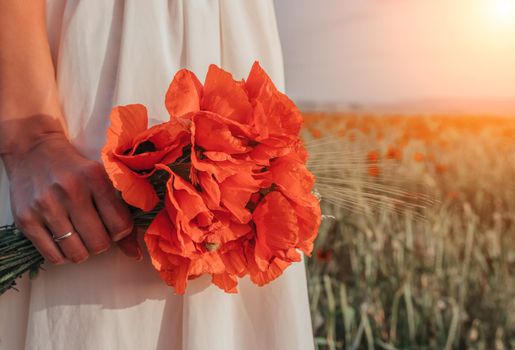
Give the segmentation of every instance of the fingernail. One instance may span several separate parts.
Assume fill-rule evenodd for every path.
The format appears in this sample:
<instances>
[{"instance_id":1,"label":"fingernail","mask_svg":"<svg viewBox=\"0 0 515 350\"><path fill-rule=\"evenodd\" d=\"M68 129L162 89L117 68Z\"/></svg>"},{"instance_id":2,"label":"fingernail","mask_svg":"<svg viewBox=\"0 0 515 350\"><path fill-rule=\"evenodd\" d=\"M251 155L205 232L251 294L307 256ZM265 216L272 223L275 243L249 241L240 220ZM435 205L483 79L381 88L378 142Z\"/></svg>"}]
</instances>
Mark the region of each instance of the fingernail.
<instances>
[{"instance_id":1,"label":"fingernail","mask_svg":"<svg viewBox=\"0 0 515 350\"><path fill-rule=\"evenodd\" d=\"M51 257L47 260L49 260L49 262L55 265L62 265L70 261L64 258L58 257Z\"/></svg>"},{"instance_id":2,"label":"fingernail","mask_svg":"<svg viewBox=\"0 0 515 350\"><path fill-rule=\"evenodd\" d=\"M80 258L72 258L72 260L74 263L79 264L85 262L87 259L88 261L88 256Z\"/></svg>"},{"instance_id":3,"label":"fingernail","mask_svg":"<svg viewBox=\"0 0 515 350\"><path fill-rule=\"evenodd\" d=\"M136 255L133 257L138 261L142 261L143 259L142 251L141 251L140 247L137 247L136 251Z\"/></svg>"},{"instance_id":4,"label":"fingernail","mask_svg":"<svg viewBox=\"0 0 515 350\"><path fill-rule=\"evenodd\" d=\"M109 251L110 246L107 246L107 247L103 249L96 252L95 251L95 255L98 255L103 253L107 251L108 249Z\"/></svg>"},{"instance_id":5,"label":"fingernail","mask_svg":"<svg viewBox=\"0 0 515 350\"><path fill-rule=\"evenodd\" d=\"M133 258L138 261L141 261L143 258L142 252L140 247L136 245L132 245L128 246L125 246L124 251L125 254L130 257Z\"/></svg>"},{"instance_id":6,"label":"fingernail","mask_svg":"<svg viewBox=\"0 0 515 350\"><path fill-rule=\"evenodd\" d=\"M133 228L134 227L130 227L120 232L113 235L113 239L114 241L118 241L123 238L125 237L132 232Z\"/></svg>"},{"instance_id":7,"label":"fingernail","mask_svg":"<svg viewBox=\"0 0 515 350\"><path fill-rule=\"evenodd\" d=\"M140 250L138 250L138 256L134 258L138 261L138 262L143 260L143 256Z\"/></svg>"}]
</instances>

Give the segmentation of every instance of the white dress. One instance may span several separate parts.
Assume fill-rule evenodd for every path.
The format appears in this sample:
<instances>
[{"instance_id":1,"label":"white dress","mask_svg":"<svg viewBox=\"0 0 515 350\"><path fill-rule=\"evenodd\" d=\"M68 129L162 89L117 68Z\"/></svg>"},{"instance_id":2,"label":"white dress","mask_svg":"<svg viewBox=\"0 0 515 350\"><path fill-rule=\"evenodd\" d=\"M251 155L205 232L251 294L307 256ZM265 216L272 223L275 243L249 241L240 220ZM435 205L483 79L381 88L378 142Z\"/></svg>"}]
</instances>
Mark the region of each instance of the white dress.
<instances>
[{"instance_id":1,"label":"white dress","mask_svg":"<svg viewBox=\"0 0 515 350\"><path fill-rule=\"evenodd\" d=\"M12 350L23 349L53 350L177 349L199 350L210 349L238 350L245 349L313 349L313 344L304 265L300 263L294 264L277 280L265 287L254 286L247 278L243 280L236 295L226 294L214 286L205 287L205 281L192 281L185 296L178 296L158 278L147 256L140 263L127 258L116 248L79 265L47 266L37 279L29 282L26 278L17 283L21 292L11 291L0 297L0 349ZM93 0L81 1L47 0L48 31L61 99L73 143L88 157L98 159L104 140L110 109L116 104L145 103L156 122L168 119L164 104L164 94L175 72L181 68L189 68L203 80L209 64L214 63L231 72L239 79L246 77L253 61L259 60L281 90L284 86L281 54L272 0ZM0 167L0 224L10 223L12 219L9 207L8 186L4 170Z\"/></svg>"}]
</instances>

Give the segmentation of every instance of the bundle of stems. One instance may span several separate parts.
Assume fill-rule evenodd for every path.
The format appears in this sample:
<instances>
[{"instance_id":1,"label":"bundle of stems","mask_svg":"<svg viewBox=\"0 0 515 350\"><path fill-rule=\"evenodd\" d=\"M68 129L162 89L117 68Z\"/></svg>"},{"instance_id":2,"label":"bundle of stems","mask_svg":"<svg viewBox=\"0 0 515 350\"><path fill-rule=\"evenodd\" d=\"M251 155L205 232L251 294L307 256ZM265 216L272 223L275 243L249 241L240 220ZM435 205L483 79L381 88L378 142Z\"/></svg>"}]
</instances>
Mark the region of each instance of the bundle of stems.
<instances>
[{"instance_id":1,"label":"bundle of stems","mask_svg":"<svg viewBox=\"0 0 515 350\"><path fill-rule=\"evenodd\" d=\"M32 243L13 225L8 225L4 226L0 226L0 295L11 288L15 288L15 280L28 271L31 278L36 276L44 260Z\"/></svg>"}]
</instances>

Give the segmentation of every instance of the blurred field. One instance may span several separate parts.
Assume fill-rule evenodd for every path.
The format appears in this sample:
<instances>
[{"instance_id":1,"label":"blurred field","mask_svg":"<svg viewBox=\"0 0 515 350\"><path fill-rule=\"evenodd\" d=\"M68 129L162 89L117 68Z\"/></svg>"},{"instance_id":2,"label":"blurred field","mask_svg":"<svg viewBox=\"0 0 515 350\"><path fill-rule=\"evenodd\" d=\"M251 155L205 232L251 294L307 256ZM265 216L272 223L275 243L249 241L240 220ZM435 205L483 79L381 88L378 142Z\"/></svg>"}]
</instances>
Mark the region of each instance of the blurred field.
<instances>
[{"instance_id":1,"label":"blurred field","mask_svg":"<svg viewBox=\"0 0 515 350\"><path fill-rule=\"evenodd\" d=\"M313 258L308 260L308 275L313 325L318 349L515 349L515 118L478 116L394 116L310 113L305 115L305 137L308 143L319 143L324 150L315 150L309 162L319 170L323 154L341 154L342 166L349 169L339 174L349 189L339 192L340 196L352 194L340 208L335 207L327 181L321 187L324 214L334 216L323 221Z\"/></svg>"}]
</instances>

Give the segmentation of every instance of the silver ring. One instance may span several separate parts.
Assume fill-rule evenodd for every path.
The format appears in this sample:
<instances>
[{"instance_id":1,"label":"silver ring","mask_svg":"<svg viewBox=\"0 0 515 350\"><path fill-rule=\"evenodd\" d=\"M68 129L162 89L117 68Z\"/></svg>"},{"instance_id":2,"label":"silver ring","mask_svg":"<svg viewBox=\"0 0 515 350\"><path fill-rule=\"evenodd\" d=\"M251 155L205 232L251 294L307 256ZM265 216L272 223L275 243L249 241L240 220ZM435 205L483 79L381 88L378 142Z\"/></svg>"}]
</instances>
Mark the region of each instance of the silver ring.
<instances>
[{"instance_id":1,"label":"silver ring","mask_svg":"<svg viewBox=\"0 0 515 350\"><path fill-rule=\"evenodd\" d=\"M61 241L67 238L68 238L73 235L73 231L71 231L63 235L58 237L54 235L52 237L53 239L56 243Z\"/></svg>"}]
</instances>

